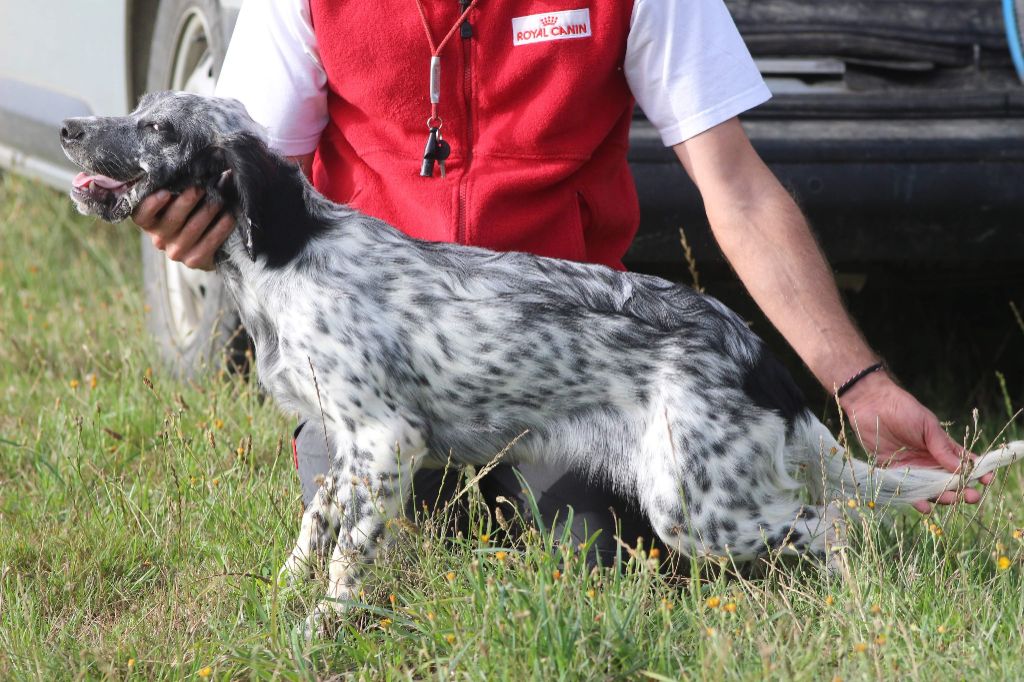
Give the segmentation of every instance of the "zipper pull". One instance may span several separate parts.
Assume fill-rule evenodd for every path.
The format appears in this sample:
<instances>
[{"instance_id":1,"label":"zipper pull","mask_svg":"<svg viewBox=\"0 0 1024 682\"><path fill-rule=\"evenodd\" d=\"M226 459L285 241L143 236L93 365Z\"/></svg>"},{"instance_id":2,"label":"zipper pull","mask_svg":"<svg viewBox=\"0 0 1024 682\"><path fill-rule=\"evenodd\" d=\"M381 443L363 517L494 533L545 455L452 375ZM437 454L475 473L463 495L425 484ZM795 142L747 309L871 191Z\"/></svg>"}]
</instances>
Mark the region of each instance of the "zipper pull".
<instances>
[{"instance_id":1,"label":"zipper pull","mask_svg":"<svg viewBox=\"0 0 1024 682\"><path fill-rule=\"evenodd\" d=\"M460 27L460 37L463 39L467 39L472 38L473 34L472 26L467 17L467 19L463 21ZM471 0L459 0L460 14L464 13L469 6Z\"/></svg>"}]
</instances>

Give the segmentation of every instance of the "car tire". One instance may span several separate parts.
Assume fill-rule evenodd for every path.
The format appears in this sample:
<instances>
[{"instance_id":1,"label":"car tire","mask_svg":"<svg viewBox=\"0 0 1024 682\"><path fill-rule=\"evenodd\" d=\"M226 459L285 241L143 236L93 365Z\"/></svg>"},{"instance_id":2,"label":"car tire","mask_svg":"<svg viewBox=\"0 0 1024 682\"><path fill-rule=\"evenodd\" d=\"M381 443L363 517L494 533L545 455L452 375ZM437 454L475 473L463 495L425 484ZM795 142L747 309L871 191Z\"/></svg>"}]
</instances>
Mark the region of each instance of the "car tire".
<instances>
[{"instance_id":1,"label":"car tire","mask_svg":"<svg viewBox=\"0 0 1024 682\"><path fill-rule=\"evenodd\" d=\"M170 260L153 246L148 235L142 234L141 246L148 328L158 341L161 357L175 376L188 380L226 368L233 370L245 369L249 342L241 326L235 306L216 273L193 270ZM184 90L211 95L222 63L230 30L225 30L225 20L217 3L212 0L162 0L157 11L149 58L146 91Z\"/></svg>"}]
</instances>

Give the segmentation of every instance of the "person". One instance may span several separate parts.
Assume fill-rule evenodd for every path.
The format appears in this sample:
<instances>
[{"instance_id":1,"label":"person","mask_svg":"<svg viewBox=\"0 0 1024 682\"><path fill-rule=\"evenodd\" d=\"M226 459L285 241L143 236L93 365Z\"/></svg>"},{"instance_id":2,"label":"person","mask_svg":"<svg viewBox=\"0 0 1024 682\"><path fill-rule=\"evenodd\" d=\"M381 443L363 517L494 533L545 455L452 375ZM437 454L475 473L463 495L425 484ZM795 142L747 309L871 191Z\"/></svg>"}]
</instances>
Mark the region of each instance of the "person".
<instances>
[{"instance_id":1,"label":"person","mask_svg":"<svg viewBox=\"0 0 1024 682\"><path fill-rule=\"evenodd\" d=\"M748 291L828 393L859 377L839 399L862 443L887 463L959 469L963 450L944 432L937 418L883 370L861 373L881 362L845 311L829 268L799 208L752 147L736 116L771 97L722 0L593 0L563 4L552 0L480 0L467 8L468 0L385 0L375 3L332 3L320 0L249 0L242 6L219 80L217 95L237 97L267 130L269 145L298 162L322 194L385 220L412 236L598 263L617 268L637 228L640 214L626 156L634 98L700 191L716 241ZM640 515L612 492L563 470L524 467L522 474L548 521L574 508L572 532L578 539L599 529L599 550L614 551L616 522L623 538L653 535ZM191 188L174 197L161 191L138 206L133 219L172 260L210 270L214 253L233 228L233 219ZM307 502L328 462L324 439L300 428L295 442L297 464ZM436 133L450 147L450 156L427 176L420 175L425 140ZM522 488L510 470L499 468L490 476L496 492L514 497ZM439 77L431 88L431 55L440 57ZM980 492L969 488L962 499L977 503ZM435 485L417 478L417 492ZM952 503L956 495L946 492L937 502ZM432 109L430 89L439 95Z\"/></svg>"}]
</instances>

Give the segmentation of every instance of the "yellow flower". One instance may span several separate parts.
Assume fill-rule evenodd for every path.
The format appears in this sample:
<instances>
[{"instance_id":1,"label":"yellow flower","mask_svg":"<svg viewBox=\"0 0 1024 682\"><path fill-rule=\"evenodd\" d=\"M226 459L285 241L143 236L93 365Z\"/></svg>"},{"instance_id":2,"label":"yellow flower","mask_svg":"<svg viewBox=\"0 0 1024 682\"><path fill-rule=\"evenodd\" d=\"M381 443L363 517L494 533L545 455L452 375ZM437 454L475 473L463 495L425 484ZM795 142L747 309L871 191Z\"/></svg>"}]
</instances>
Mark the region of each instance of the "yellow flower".
<instances>
[{"instance_id":1,"label":"yellow flower","mask_svg":"<svg viewBox=\"0 0 1024 682\"><path fill-rule=\"evenodd\" d=\"M865 652L868 648L867 644L863 642L859 642L854 645L853 650L857 653L861 653Z\"/></svg>"},{"instance_id":2,"label":"yellow flower","mask_svg":"<svg viewBox=\"0 0 1024 682\"><path fill-rule=\"evenodd\" d=\"M77 379L73 379L69 381L69 387L72 389L77 389L79 385L79 381Z\"/></svg>"},{"instance_id":3,"label":"yellow flower","mask_svg":"<svg viewBox=\"0 0 1024 682\"><path fill-rule=\"evenodd\" d=\"M873 604L870 609L871 614L874 615L878 615L881 613L881 609L879 605L875 604Z\"/></svg>"},{"instance_id":4,"label":"yellow flower","mask_svg":"<svg viewBox=\"0 0 1024 682\"><path fill-rule=\"evenodd\" d=\"M593 599L596 595L596 591L592 588L586 591L586 595L590 598Z\"/></svg>"},{"instance_id":5,"label":"yellow flower","mask_svg":"<svg viewBox=\"0 0 1024 682\"><path fill-rule=\"evenodd\" d=\"M1004 571L1009 569L1011 565L1011 561L1008 557L1004 556L1000 556L997 561L997 566L999 570Z\"/></svg>"},{"instance_id":6,"label":"yellow flower","mask_svg":"<svg viewBox=\"0 0 1024 682\"><path fill-rule=\"evenodd\" d=\"M131 668L134 667L135 663L136 662L134 658L130 658L127 662L127 667Z\"/></svg>"},{"instance_id":7,"label":"yellow flower","mask_svg":"<svg viewBox=\"0 0 1024 682\"><path fill-rule=\"evenodd\" d=\"M222 429L224 425L224 423L222 419L218 418L214 420L214 427L217 429Z\"/></svg>"},{"instance_id":8,"label":"yellow flower","mask_svg":"<svg viewBox=\"0 0 1024 682\"><path fill-rule=\"evenodd\" d=\"M218 487L219 485L219 478L216 477L212 479L211 482L214 487Z\"/></svg>"},{"instance_id":9,"label":"yellow flower","mask_svg":"<svg viewBox=\"0 0 1024 682\"><path fill-rule=\"evenodd\" d=\"M652 548L649 553L649 557L653 559L656 559L660 557L660 549L656 547Z\"/></svg>"},{"instance_id":10,"label":"yellow flower","mask_svg":"<svg viewBox=\"0 0 1024 682\"><path fill-rule=\"evenodd\" d=\"M851 498L847 502L847 506L851 509L856 509L858 505L856 500Z\"/></svg>"},{"instance_id":11,"label":"yellow flower","mask_svg":"<svg viewBox=\"0 0 1024 682\"><path fill-rule=\"evenodd\" d=\"M455 572L453 571L449 571L446 575L446 577L447 581L451 583L455 580L456 576Z\"/></svg>"},{"instance_id":12,"label":"yellow flower","mask_svg":"<svg viewBox=\"0 0 1024 682\"><path fill-rule=\"evenodd\" d=\"M209 677L212 673L212 669L209 665L200 669L197 674L201 677L205 678Z\"/></svg>"},{"instance_id":13,"label":"yellow flower","mask_svg":"<svg viewBox=\"0 0 1024 682\"><path fill-rule=\"evenodd\" d=\"M735 613L737 609L737 606L735 602L727 602L723 607L724 610L729 613Z\"/></svg>"},{"instance_id":14,"label":"yellow flower","mask_svg":"<svg viewBox=\"0 0 1024 682\"><path fill-rule=\"evenodd\" d=\"M496 560L500 562L504 562L507 557L507 553L503 551L499 551L494 554Z\"/></svg>"},{"instance_id":15,"label":"yellow flower","mask_svg":"<svg viewBox=\"0 0 1024 682\"><path fill-rule=\"evenodd\" d=\"M556 569L552 571L552 575L553 579L557 581L558 580L562 577L561 571L557 569Z\"/></svg>"},{"instance_id":16,"label":"yellow flower","mask_svg":"<svg viewBox=\"0 0 1024 682\"><path fill-rule=\"evenodd\" d=\"M867 507L870 509L874 509L875 507L875 503L873 500L869 500L867 503Z\"/></svg>"},{"instance_id":17,"label":"yellow flower","mask_svg":"<svg viewBox=\"0 0 1024 682\"><path fill-rule=\"evenodd\" d=\"M878 634L880 635L876 636L875 641L876 645L881 646L885 644L886 640L886 636L883 634Z\"/></svg>"},{"instance_id":18,"label":"yellow flower","mask_svg":"<svg viewBox=\"0 0 1024 682\"><path fill-rule=\"evenodd\" d=\"M98 382L97 376L94 374L90 374L88 378L89 378L89 385L90 389L96 389Z\"/></svg>"},{"instance_id":19,"label":"yellow flower","mask_svg":"<svg viewBox=\"0 0 1024 682\"><path fill-rule=\"evenodd\" d=\"M1020 540L1024 539L1024 529L1017 528L1013 530L1012 535L1013 539L1020 541Z\"/></svg>"},{"instance_id":20,"label":"yellow flower","mask_svg":"<svg viewBox=\"0 0 1024 682\"><path fill-rule=\"evenodd\" d=\"M833 596L829 595L825 598L824 602L826 606L831 606L834 604L835 600Z\"/></svg>"},{"instance_id":21,"label":"yellow flower","mask_svg":"<svg viewBox=\"0 0 1024 682\"><path fill-rule=\"evenodd\" d=\"M489 535L486 533L482 534L481 534L479 538L481 543L487 543L489 539Z\"/></svg>"},{"instance_id":22,"label":"yellow flower","mask_svg":"<svg viewBox=\"0 0 1024 682\"><path fill-rule=\"evenodd\" d=\"M435 619L435 614L432 612L427 612L426 617L429 622L433 622Z\"/></svg>"},{"instance_id":23,"label":"yellow flower","mask_svg":"<svg viewBox=\"0 0 1024 682\"><path fill-rule=\"evenodd\" d=\"M380 622L380 627L385 630L389 628L393 621L389 618L383 618Z\"/></svg>"},{"instance_id":24,"label":"yellow flower","mask_svg":"<svg viewBox=\"0 0 1024 682\"><path fill-rule=\"evenodd\" d=\"M946 626L945 625L942 625L938 626L937 631L940 634L944 634L947 630Z\"/></svg>"},{"instance_id":25,"label":"yellow flower","mask_svg":"<svg viewBox=\"0 0 1024 682\"><path fill-rule=\"evenodd\" d=\"M943 529L935 523L931 523L929 526L929 530L934 536L939 537L943 535Z\"/></svg>"},{"instance_id":26,"label":"yellow flower","mask_svg":"<svg viewBox=\"0 0 1024 682\"><path fill-rule=\"evenodd\" d=\"M668 600L663 598L661 602L662 607L666 610L670 611L674 608L674 604Z\"/></svg>"},{"instance_id":27,"label":"yellow flower","mask_svg":"<svg viewBox=\"0 0 1024 682\"><path fill-rule=\"evenodd\" d=\"M718 596L712 596L707 599L705 603L707 607L712 609L716 608L720 605L721 601Z\"/></svg>"},{"instance_id":28,"label":"yellow flower","mask_svg":"<svg viewBox=\"0 0 1024 682\"><path fill-rule=\"evenodd\" d=\"M712 627L707 627L705 630L705 634L709 637L714 637L716 634L716 629Z\"/></svg>"},{"instance_id":29,"label":"yellow flower","mask_svg":"<svg viewBox=\"0 0 1024 682\"><path fill-rule=\"evenodd\" d=\"M456 636L453 634L448 634L444 637L448 644L454 644L456 641Z\"/></svg>"}]
</instances>

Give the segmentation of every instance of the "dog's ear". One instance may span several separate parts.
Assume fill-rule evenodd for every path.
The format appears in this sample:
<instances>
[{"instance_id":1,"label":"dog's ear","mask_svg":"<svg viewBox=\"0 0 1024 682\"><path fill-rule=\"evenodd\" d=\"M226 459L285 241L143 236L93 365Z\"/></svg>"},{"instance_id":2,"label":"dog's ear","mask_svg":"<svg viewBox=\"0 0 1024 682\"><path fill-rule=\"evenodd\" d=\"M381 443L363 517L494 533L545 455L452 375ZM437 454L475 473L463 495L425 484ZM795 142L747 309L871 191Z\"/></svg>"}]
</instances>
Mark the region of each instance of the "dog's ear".
<instances>
[{"instance_id":1,"label":"dog's ear","mask_svg":"<svg viewBox=\"0 0 1024 682\"><path fill-rule=\"evenodd\" d=\"M266 146L262 139L252 133L239 133L222 139L210 149L206 162L216 171L208 175L209 180L208 193L219 198L235 215L237 228L250 258L255 261L254 234L259 232L268 202L273 201L275 184L281 180L282 162Z\"/></svg>"}]
</instances>

